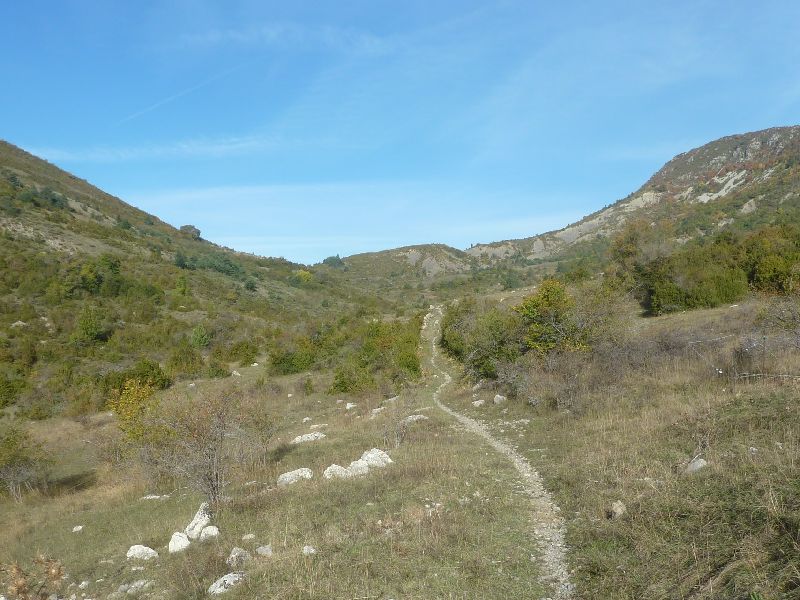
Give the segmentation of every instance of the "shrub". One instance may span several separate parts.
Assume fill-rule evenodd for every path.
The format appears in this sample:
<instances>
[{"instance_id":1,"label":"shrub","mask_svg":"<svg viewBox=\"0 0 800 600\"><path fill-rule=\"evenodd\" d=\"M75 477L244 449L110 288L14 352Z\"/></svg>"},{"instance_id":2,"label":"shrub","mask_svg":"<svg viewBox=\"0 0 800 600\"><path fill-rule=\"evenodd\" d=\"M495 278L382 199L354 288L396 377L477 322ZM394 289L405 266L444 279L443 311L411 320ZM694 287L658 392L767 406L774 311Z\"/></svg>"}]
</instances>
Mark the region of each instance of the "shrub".
<instances>
[{"instance_id":1,"label":"shrub","mask_svg":"<svg viewBox=\"0 0 800 600\"><path fill-rule=\"evenodd\" d=\"M23 488L32 489L46 482L46 476L49 463L40 445L32 441L28 433L18 425L7 423L0 423L0 479L10 495L17 501L21 500Z\"/></svg>"},{"instance_id":2,"label":"shrub","mask_svg":"<svg viewBox=\"0 0 800 600\"><path fill-rule=\"evenodd\" d=\"M116 415L118 425L129 441L140 443L149 432L146 421L157 407L158 403L154 396L155 388L132 378L126 382L118 396L110 401L109 405Z\"/></svg>"}]
</instances>

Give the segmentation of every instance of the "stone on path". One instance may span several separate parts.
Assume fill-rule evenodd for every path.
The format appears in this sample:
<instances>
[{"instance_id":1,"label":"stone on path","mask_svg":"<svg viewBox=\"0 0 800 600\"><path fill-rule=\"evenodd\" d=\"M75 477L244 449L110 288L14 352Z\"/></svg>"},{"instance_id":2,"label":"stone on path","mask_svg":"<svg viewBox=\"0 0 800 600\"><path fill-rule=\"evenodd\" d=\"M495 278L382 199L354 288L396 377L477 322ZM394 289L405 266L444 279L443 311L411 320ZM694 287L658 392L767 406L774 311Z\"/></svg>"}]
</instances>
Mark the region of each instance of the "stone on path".
<instances>
[{"instance_id":1,"label":"stone on path","mask_svg":"<svg viewBox=\"0 0 800 600\"><path fill-rule=\"evenodd\" d=\"M313 472L308 468L300 468L280 475L277 480L277 485L281 486L281 487L293 484L304 479L313 479Z\"/></svg>"}]
</instances>

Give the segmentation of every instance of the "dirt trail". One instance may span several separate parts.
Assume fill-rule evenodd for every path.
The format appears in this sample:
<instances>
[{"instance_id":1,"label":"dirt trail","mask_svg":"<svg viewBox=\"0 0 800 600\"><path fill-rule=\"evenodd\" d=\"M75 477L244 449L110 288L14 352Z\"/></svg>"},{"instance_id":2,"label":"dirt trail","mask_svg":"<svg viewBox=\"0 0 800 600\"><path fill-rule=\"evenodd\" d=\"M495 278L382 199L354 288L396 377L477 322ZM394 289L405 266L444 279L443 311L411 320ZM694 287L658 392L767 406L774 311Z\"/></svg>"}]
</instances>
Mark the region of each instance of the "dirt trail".
<instances>
[{"instance_id":1,"label":"dirt trail","mask_svg":"<svg viewBox=\"0 0 800 600\"><path fill-rule=\"evenodd\" d=\"M558 507L545 487L539 474L522 455L509 445L495 438L485 425L450 408L441 402L440 396L444 388L452 381L452 377L440 363L444 362L437 345L443 313L441 306L433 307L425 318L423 329L424 339L431 344L430 364L435 375L444 379L433 393L434 403L442 410L455 418L469 431L482 437L497 451L509 458L519 473L523 487L533 506L533 534L539 547L543 573L541 578L543 583L553 588L556 600L572 599L574 586L570 582L566 559L565 526Z\"/></svg>"}]
</instances>

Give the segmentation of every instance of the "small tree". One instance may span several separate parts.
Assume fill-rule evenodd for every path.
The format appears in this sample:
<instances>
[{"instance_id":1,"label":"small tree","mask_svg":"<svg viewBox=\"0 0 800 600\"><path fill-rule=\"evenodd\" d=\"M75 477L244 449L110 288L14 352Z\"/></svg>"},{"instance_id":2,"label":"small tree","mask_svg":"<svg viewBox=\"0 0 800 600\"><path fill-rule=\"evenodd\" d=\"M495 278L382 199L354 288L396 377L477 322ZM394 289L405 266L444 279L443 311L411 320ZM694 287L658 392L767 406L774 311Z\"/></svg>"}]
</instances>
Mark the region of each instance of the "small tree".
<instances>
[{"instance_id":1,"label":"small tree","mask_svg":"<svg viewBox=\"0 0 800 600\"><path fill-rule=\"evenodd\" d=\"M575 302L568 293L564 284L556 280L550 279L543 281L536 293L527 297L514 310L521 315L526 328L525 341L529 348L543 355L555 350L580 349L585 348L585 342L581 337L571 314Z\"/></svg>"},{"instance_id":2,"label":"small tree","mask_svg":"<svg viewBox=\"0 0 800 600\"><path fill-rule=\"evenodd\" d=\"M240 399L237 391L230 389L219 393L201 392L189 399L162 403L157 414L151 413L146 424L149 431L154 433L145 437L141 447L144 461L159 473L179 478L205 495L213 508L219 505L224 489L228 483L230 470L236 462L235 440L240 432L238 420Z\"/></svg>"},{"instance_id":3,"label":"small tree","mask_svg":"<svg viewBox=\"0 0 800 600\"><path fill-rule=\"evenodd\" d=\"M21 500L23 488L32 489L45 483L48 465L48 461L40 445L32 441L28 433L20 427L13 424L1 424L0 429L0 480L13 498L17 501Z\"/></svg>"}]
</instances>

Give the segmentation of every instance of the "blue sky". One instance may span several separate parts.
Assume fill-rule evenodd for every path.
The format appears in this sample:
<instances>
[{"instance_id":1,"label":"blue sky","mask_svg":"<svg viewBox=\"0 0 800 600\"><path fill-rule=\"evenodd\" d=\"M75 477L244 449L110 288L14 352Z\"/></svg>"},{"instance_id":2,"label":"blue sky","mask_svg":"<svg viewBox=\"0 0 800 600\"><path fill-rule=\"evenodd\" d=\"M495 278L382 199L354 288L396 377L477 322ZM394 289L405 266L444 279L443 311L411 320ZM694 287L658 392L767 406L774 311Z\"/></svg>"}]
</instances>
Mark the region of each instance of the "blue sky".
<instances>
[{"instance_id":1,"label":"blue sky","mask_svg":"<svg viewBox=\"0 0 800 600\"><path fill-rule=\"evenodd\" d=\"M797 42L800 2L649 2L421 1L385 2L380 0L315 2L221 1L130 2L32 0L6 3L0 25L0 53L4 84L0 99L0 137L29 150L175 225L195 223L207 239L241 250L313 263L335 253L344 254L439 241L463 248L473 243L528 236L561 226L631 193L673 155L727 134L800 123L800 46Z\"/></svg>"}]
</instances>

